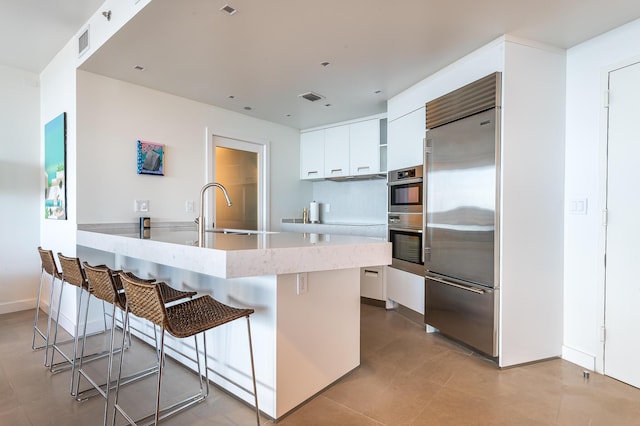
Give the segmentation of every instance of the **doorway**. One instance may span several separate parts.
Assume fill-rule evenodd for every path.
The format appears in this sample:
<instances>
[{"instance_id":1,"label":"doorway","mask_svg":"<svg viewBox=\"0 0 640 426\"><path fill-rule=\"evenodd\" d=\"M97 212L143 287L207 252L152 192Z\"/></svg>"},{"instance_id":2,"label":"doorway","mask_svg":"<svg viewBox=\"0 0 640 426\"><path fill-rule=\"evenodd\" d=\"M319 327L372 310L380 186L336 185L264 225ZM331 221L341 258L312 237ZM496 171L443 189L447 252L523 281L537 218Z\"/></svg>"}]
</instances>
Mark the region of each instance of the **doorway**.
<instances>
[{"instance_id":1,"label":"doorway","mask_svg":"<svg viewBox=\"0 0 640 426\"><path fill-rule=\"evenodd\" d=\"M608 81L609 99L607 141L607 165L606 208L608 213L606 233L605 260L605 313L604 374L636 387L640 387L640 371L637 367L637 354L640 349L640 280L637 269L640 264L640 251L636 243L640 240L640 227L638 223L640 204L637 185L640 181L640 121L637 113L640 109L640 61L609 72Z\"/></svg>"},{"instance_id":2,"label":"doorway","mask_svg":"<svg viewBox=\"0 0 640 426\"><path fill-rule=\"evenodd\" d=\"M217 228L253 230L264 230L268 222L266 208L267 174L266 159L268 146L266 142L252 142L213 135L211 146L211 166L208 171L209 181L214 181L223 185L227 190L232 203L231 207L226 207L226 201L221 191L216 191L215 202L212 207L214 222Z\"/></svg>"}]
</instances>

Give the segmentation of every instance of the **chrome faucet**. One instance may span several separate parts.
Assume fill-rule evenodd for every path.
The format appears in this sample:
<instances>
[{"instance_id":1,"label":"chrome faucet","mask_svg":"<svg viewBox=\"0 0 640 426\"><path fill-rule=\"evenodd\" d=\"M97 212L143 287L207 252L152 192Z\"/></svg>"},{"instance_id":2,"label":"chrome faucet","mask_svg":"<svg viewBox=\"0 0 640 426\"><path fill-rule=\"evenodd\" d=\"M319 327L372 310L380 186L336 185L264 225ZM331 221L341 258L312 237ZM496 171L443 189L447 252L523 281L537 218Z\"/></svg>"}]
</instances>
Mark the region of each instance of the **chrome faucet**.
<instances>
[{"instance_id":1,"label":"chrome faucet","mask_svg":"<svg viewBox=\"0 0 640 426\"><path fill-rule=\"evenodd\" d=\"M222 192L227 202L227 206L231 208L232 204L227 191L226 188L222 185L213 181L212 183L208 183L203 186L200 192L200 201L199 216L197 219L199 240L199 244L201 247L204 246L205 234L204 204L204 196L207 189L211 187L218 187Z\"/></svg>"}]
</instances>

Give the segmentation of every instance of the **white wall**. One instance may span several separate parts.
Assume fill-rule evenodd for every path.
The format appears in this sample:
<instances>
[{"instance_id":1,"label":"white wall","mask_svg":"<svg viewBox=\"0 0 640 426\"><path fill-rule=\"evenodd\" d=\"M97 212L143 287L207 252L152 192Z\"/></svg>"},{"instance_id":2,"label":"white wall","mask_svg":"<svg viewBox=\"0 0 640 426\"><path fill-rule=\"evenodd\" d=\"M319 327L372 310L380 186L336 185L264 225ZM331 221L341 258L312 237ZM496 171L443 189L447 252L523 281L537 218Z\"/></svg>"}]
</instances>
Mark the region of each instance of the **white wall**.
<instances>
[{"instance_id":1,"label":"white wall","mask_svg":"<svg viewBox=\"0 0 640 426\"><path fill-rule=\"evenodd\" d=\"M40 128L43 129L45 124L63 112L67 112L66 135L66 164L67 220L58 220L44 219L44 205L40 209L40 243L42 247L53 251L55 255L59 252L67 256L76 256L77 199L76 195L77 179L76 154L76 87L75 70L76 46L74 41L70 41L54 58L40 75L41 91L40 89L41 103ZM60 324L69 331L74 327L77 297L76 292L66 291L62 303ZM44 165L44 137L43 132L40 143L41 164ZM49 290L44 296L45 304L49 304ZM41 183L41 190L44 195L44 179ZM53 300L57 300L56 294Z\"/></svg>"},{"instance_id":2,"label":"white wall","mask_svg":"<svg viewBox=\"0 0 640 426\"><path fill-rule=\"evenodd\" d=\"M598 331L604 323L604 228L601 223L601 213L605 205L606 126L604 122L605 110L603 106L604 76L613 67L632 58L640 59L640 19L567 50L566 148L565 203L575 198L585 198L589 201L587 215L574 215L565 213L565 255L564 290L565 307L564 318L564 357L585 367L603 371L603 348Z\"/></svg>"},{"instance_id":3,"label":"white wall","mask_svg":"<svg viewBox=\"0 0 640 426\"><path fill-rule=\"evenodd\" d=\"M39 279L40 261L36 249L39 243L39 223L42 171L40 163L40 120L39 79L37 74L0 65L0 127L2 134L0 141L0 199L2 206L0 210L0 234L2 241L0 248L0 284L2 288L0 295L0 314L34 307Z\"/></svg>"},{"instance_id":4,"label":"white wall","mask_svg":"<svg viewBox=\"0 0 640 426\"><path fill-rule=\"evenodd\" d=\"M140 215L150 216L152 221L191 221L197 216L200 189L206 181L206 145L212 134L248 141L270 141L270 229L278 229L281 217L299 217L299 211L311 196L311 187L299 181L299 130L246 116L227 110L83 71L78 71L78 191L78 223L135 223ZM136 171L136 143L139 139L165 145L165 176L138 175ZM134 199L149 199L149 213L133 212ZM195 212L185 212L186 200L195 200Z\"/></svg>"}]
</instances>

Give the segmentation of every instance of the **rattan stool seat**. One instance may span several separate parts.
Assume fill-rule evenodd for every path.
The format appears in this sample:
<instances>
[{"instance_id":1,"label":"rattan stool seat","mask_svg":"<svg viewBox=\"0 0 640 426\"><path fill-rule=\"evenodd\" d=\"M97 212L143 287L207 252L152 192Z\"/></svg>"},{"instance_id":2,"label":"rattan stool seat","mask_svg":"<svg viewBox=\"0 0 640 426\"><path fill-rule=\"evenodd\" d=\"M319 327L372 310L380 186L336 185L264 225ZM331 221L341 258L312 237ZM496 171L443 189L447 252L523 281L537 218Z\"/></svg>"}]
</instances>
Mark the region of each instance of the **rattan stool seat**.
<instances>
[{"instance_id":1,"label":"rattan stool seat","mask_svg":"<svg viewBox=\"0 0 640 426\"><path fill-rule=\"evenodd\" d=\"M181 338L189 337L199 333L243 317L246 317L254 313L254 309L247 309L235 308L221 303L206 294L205 296L172 306L166 308L167 317L166 322L166 329L171 335Z\"/></svg>"}]
</instances>

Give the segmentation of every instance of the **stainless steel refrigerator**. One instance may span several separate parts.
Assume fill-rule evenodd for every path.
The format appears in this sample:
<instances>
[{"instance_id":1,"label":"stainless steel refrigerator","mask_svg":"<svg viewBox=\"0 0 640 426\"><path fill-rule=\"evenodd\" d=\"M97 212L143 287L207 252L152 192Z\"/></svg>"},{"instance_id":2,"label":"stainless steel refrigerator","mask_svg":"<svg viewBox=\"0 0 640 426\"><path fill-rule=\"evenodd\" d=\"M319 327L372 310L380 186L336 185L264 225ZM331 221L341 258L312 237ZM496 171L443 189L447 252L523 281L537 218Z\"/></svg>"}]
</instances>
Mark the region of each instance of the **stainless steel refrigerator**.
<instances>
[{"instance_id":1,"label":"stainless steel refrigerator","mask_svg":"<svg viewBox=\"0 0 640 426\"><path fill-rule=\"evenodd\" d=\"M436 328L443 334L460 341L492 357L498 356L498 337L499 271L498 223L499 209L500 73L495 73L426 104L428 132L425 139L425 201L426 223L424 244L425 254L425 323Z\"/></svg>"}]
</instances>

